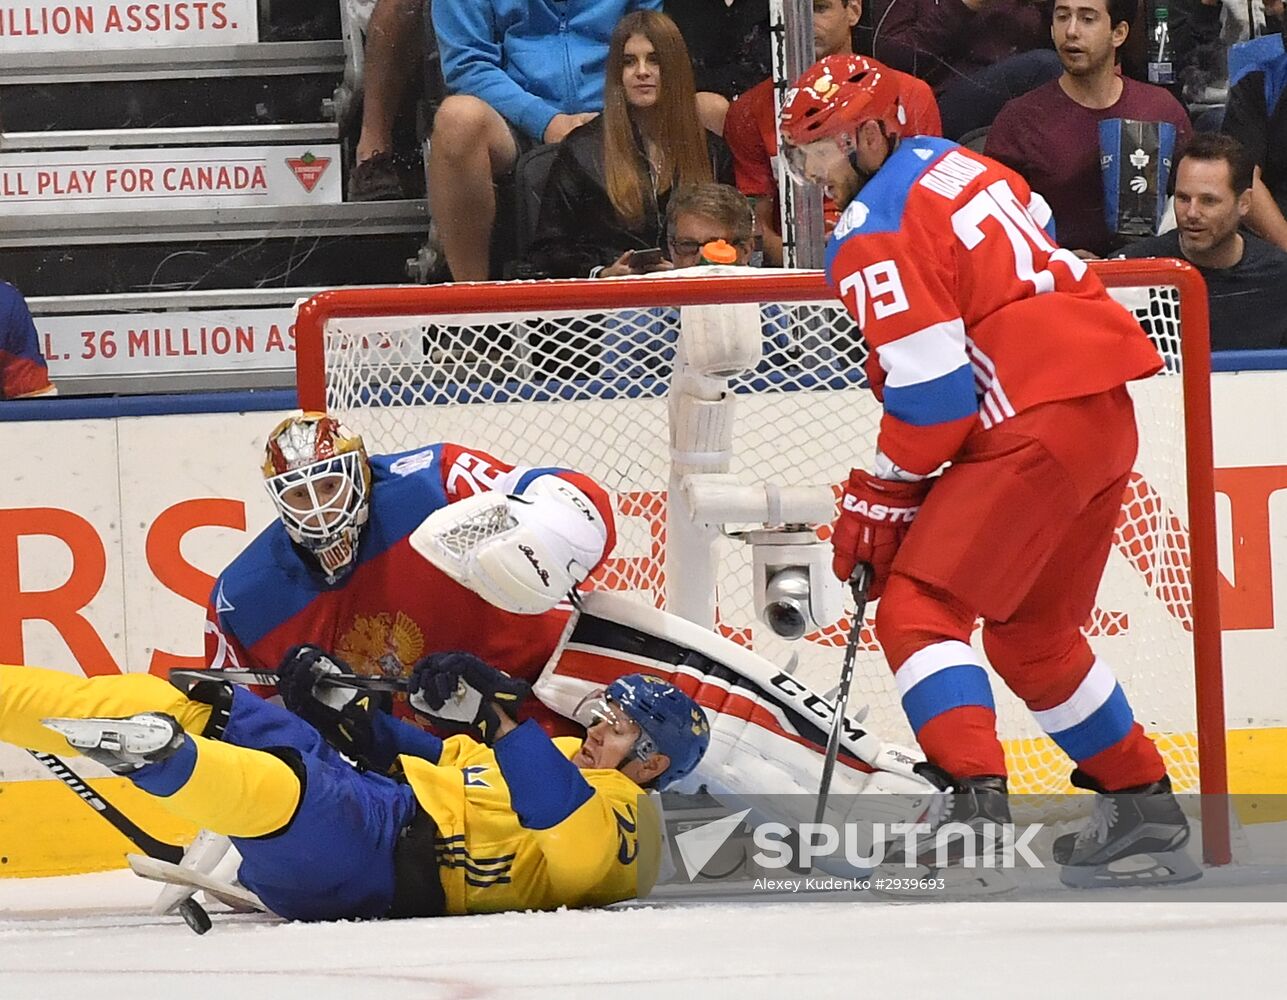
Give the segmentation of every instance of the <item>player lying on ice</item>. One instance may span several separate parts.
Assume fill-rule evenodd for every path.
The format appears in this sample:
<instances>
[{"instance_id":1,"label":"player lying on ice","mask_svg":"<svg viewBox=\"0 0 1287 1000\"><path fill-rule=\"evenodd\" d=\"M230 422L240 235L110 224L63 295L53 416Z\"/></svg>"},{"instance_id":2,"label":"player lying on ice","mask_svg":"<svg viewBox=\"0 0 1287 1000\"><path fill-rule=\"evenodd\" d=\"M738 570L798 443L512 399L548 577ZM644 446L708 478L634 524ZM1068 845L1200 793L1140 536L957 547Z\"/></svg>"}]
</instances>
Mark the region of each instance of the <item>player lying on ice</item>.
<instances>
[{"instance_id":1,"label":"player lying on ice","mask_svg":"<svg viewBox=\"0 0 1287 1000\"><path fill-rule=\"evenodd\" d=\"M855 56L833 56L802 74L781 111L785 160L798 180L822 184L843 212L825 249L828 280L855 319L870 350L866 371L884 410L871 470L850 473L834 535L834 571L845 580L859 561L873 566L877 635L893 670L904 708L939 785L955 792L949 821L977 824L1009 820L1006 770L987 673L968 642L977 619L983 618L983 646L994 669L1076 764L1072 784L1101 793L1098 816L1082 835L1060 838L1054 851L1068 881L1088 886L1136 879L1155 884L1198 877L1196 866L1179 850L1190 835L1158 751L1146 737L1108 664L1096 656L1080 631L1092 610L1137 450L1137 431L1126 383L1158 372L1162 360L1130 313L1114 302L1084 262L1052 242L1050 209L1016 172L944 139L905 136L897 85L881 64ZM1152 857L1156 864L1111 874L1108 864L1135 855Z\"/></svg>"},{"instance_id":2,"label":"player lying on ice","mask_svg":"<svg viewBox=\"0 0 1287 1000\"><path fill-rule=\"evenodd\" d=\"M31 667L0 666L0 740L60 754L80 752L128 777L177 816L232 838L241 855L240 881L282 918L304 920L424 916L603 905L636 896L640 861L656 854L660 845L640 840L642 789L664 786L693 771L709 743L709 729L702 711L689 697L661 679L630 674L613 682L587 705L592 717L585 739L551 738L532 720L516 725L505 710L526 687L467 654L452 654L423 664L418 677L431 709L435 691L466 691L474 730L488 732L486 743L462 734L441 739L386 713L349 706L347 721L364 720L364 731L348 747L361 750L366 771L349 763L305 720L247 690L206 679L188 695L150 674L84 678ZM283 695L309 698L317 674L338 669L319 651L303 647L284 674Z\"/></svg>"},{"instance_id":3,"label":"player lying on ice","mask_svg":"<svg viewBox=\"0 0 1287 1000\"><path fill-rule=\"evenodd\" d=\"M307 642L337 654L362 676L405 677L423 656L446 650L470 652L517 678L533 681L550 656L568 620L568 592L596 569L615 545L612 499L590 477L568 469L511 465L481 451L445 442L401 453L368 456L361 438L324 413L304 413L281 422L268 436L263 465L266 486L278 515L219 576L211 593L205 628L207 666L274 671L292 648ZM418 532L430 517L438 527L426 544L473 539L461 559L431 563L416 549ZM552 734L573 735L577 728L533 699L526 707Z\"/></svg>"}]
</instances>

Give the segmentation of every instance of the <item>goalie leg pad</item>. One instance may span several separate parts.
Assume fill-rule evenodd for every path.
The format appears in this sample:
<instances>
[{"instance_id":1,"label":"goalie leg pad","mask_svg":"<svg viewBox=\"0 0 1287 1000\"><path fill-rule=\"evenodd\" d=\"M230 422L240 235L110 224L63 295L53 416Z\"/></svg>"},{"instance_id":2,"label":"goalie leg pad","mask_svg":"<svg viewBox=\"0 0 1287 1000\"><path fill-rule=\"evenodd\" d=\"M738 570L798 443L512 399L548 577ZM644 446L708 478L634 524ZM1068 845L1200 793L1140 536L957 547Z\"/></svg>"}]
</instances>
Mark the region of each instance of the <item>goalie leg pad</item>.
<instances>
[{"instance_id":1,"label":"goalie leg pad","mask_svg":"<svg viewBox=\"0 0 1287 1000\"><path fill-rule=\"evenodd\" d=\"M703 785L732 794L809 793L817 792L824 750L834 710L829 703L758 654L690 622L613 593L595 591L586 596L533 690L548 707L568 715L585 695L624 674L643 670L670 679L700 702L712 726L711 745L697 769L675 790L682 791ZM871 788L886 793L933 794L934 788L913 770L921 755L862 730L851 718L844 727L834 787L838 794L866 791L874 770L904 777L904 783Z\"/></svg>"}]
</instances>

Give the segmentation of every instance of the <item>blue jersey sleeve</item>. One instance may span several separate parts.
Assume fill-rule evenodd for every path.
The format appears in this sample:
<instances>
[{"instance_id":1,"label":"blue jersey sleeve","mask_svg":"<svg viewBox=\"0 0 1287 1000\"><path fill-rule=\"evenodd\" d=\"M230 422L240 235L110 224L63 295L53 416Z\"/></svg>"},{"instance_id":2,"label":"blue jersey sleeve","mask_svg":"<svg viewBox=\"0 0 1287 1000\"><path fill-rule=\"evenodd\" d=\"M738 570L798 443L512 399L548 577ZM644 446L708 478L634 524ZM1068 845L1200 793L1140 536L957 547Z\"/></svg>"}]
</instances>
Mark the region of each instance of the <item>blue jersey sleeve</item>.
<instances>
[{"instance_id":1,"label":"blue jersey sleeve","mask_svg":"<svg viewBox=\"0 0 1287 1000\"><path fill-rule=\"evenodd\" d=\"M494 750L497 761L510 791L512 805L523 827L536 830L549 829L564 821L593 796L593 790L575 765L565 757L534 720L527 720L497 741Z\"/></svg>"},{"instance_id":2,"label":"blue jersey sleeve","mask_svg":"<svg viewBox=\"0 0 1287 1000\"><path fill-rule=\"evenodd\" d=\"M404 755L422 758L436 764L441 756L443 741L438 737L421 729L414 725L383 712L376 712L373 718L371 745L367 754L367 762L372 769L382 773L389 773L399 755Z\"/></svg>"}]
</instances>

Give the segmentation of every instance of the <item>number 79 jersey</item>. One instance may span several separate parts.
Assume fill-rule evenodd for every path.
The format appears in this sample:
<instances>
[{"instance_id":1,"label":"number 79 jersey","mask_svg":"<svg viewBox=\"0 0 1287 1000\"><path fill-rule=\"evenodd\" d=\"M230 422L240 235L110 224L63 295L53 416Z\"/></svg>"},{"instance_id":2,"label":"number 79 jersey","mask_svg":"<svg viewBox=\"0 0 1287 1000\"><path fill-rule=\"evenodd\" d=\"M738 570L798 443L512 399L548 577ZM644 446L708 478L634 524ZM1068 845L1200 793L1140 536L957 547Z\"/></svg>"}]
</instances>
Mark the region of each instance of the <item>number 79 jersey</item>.
<instances>
[{"instance_id":1,"label":"number 79 jersey","mask_svg":"<svg viewBox=\"0 0 1287 1000\"><path fill-rule=\"evenodd\" d=\"M867 376L884 409L877 444L876 474L889 475L890 465L925 476L956 454L972 430L991 427L1040 403L1095 394L1159 371L1163 361L1131 314L1112 299L1084 261L1056 245L1048 232L1051 210L1017 173L997 162L942 139L919 137L904 141L843 212L827 245L826 270L830 285L856 319L869 348Z\"/></svg>"}]
</instances>

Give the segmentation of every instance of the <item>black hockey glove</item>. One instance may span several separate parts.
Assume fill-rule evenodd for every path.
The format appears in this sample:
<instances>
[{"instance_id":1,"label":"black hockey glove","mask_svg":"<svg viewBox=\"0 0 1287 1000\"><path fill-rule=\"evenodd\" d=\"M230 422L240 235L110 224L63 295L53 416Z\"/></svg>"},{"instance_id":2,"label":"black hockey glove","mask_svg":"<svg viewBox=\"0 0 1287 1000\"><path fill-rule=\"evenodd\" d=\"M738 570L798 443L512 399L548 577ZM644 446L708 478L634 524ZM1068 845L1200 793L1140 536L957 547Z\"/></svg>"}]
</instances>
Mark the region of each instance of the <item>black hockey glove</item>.
<instances>
[{"instance_id":1,"label":"black hockey glove","mask_svg":"<svg viewBox=\"0 0 1287 1000\"><path fill-rule=\"evenodd\" d=\"M451 732L462 732L479 737L490 746L501 723L495 706L499 705L512 719L532 689L529 683L512 677L475 656L464 652L434 653L421 660L413 669L408 690L412 708L438 726Z\"/></svg>"},{"instance_id":2,"label":"black hockey glove","mask_svg":"<svg viewBox=\"0 0 1287 1000\"><path fill-rule=\"evenodd\" d=\"M364 766L372 749L372 718L377 711L390 711L391 699L388 693L378 693L327 684L322 679L329 675L355 676L354 671L342 660L315 646L301 645L289 650L278 669L278 691L286 707L314 726L334 748Z\"/></svg>"}]
</instances>

